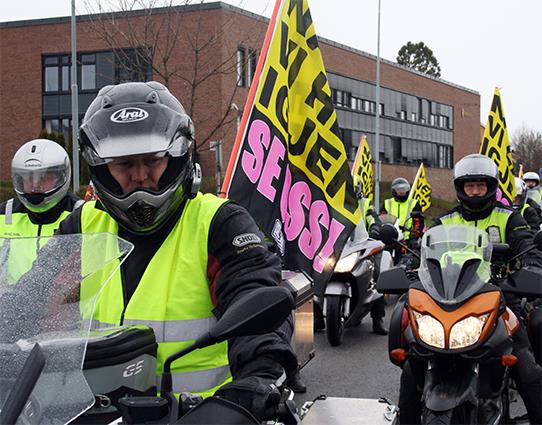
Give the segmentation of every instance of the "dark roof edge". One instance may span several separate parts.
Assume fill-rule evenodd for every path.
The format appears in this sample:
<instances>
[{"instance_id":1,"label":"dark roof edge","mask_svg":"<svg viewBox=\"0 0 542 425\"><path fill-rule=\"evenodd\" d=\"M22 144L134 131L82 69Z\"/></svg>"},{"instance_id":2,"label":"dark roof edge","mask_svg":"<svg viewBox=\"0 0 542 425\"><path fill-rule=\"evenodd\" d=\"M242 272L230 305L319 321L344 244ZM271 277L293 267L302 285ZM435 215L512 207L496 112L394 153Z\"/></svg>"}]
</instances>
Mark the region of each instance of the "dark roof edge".
<instances>
[{"instance_id":1,"label":"dark roof edge","mask_svg":"<svg viewBox=\"0 0 542 425\"><path fill-rule=\"evenodd\" d=\"M57 17L16 21L0 22L0 28L9 28L25 26L32 26L56 24L70 23L71 16L64 16L62 17ZM173 8L178 10L189 11L209 10L222 8L227 9L230 7L226 4L219 1L217 2L202 3L174 6ZM114 15L122 15L127 17L140 16L145 13L145 9L140 9L126 12L120 12L88 14L76 16L77 21L88 21L94 17ZM153 9L155 13L166 13L171 8L167 7L158 7ZM251 13L246 11L244 12Z\"/></svg>"},{"instance_id":2,"label":"dark roof edge","mask_svg":"<svg viewBox=\"0 0 542 425\"><path fill-rule=\"evenodd\" d=\"M268 18L229 4L218 1L217 2L203 3L175 6L175 9L182 9L188 11L192 11L222 9L237 13L264 22L269 22ZM66 23L70 22L71 17L59 17L18 21L0 22L0 28L12 28L16 27ZM439 78L436 78L386 59L380 58L381 62L386 64L417 75L426 78L445 84L476 95L481 95L476 91L465 87ZM376 56L363 51L323 37L318 36L319 41L327 44L368 58L377 61ZM126 16L138 16L143 14L145 10L136 10L128 12L115 12L122 13ZM87 21L91 20L91 16L101 15L99 14L77 15L77 20L82 21ZM164 7L154 9L158 13L165 13L169 8Z\"/></svg>"},{"instance_id":3,"label":"dark roof edge","mask_svg":"<svg viewBox=\"0 0 542 425\"><path fill-rule=\"evenodd\" d=\"M446 80L428 75L416 70L386 59L381 58L380 59L381 62L394 67L405 71L410 72L422 77L457 88L464 91L477 95L480 95L480 93L474 90ZM371 54L355 48L334 41L323 37L318 36L318 40L326 44L366 57L375 61L377 60L377 56Z\"/></svg>"}]
</instances>

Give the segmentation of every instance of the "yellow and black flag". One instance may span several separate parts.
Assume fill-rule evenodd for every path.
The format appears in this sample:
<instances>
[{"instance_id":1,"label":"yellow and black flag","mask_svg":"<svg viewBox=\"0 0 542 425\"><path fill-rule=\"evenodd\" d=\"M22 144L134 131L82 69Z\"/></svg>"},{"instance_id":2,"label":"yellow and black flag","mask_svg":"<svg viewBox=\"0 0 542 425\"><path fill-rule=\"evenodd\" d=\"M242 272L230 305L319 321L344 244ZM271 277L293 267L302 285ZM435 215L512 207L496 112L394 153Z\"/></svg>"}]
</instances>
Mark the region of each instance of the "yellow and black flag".
<instances>
[{"instance_id":1,"label":"yellow and black flag","mask_svg":"<svg viewBox=\"0 0 542 425\"><path fill-rule=\"evenodd\" d=\"M222 192L248 209L263 231L275 241L283 259L285 268L306 270L314 279L317 293L328 279L345 242L360 218L359 205L355 197L352 179L344 145L339 135L339 127L315 30L306 0L278 0L271 19L226 174Z\"/></svg>"},{"instance_id":2,"label":"yellow and black flag","mask_svg":"<svg viewBox=\"0 0 542 425\"><path fill-rule=\"evenodd\" d=\"M507 205L511 205L516 195L516 191L513 170L513 163L505 118L499 89L495 87L495 90L488 119L480 149L480 153L485 155L492 159L497 165L499 169L499 183L498 200Z\"/></svg>"},{"instance_id":3,"label":"yellow and black flag","mask_svg":"<svg viewBox=\"0 0 542 425\"><path fill-rule=\"evenodd\" d=\"M372 164L372 155L365 135L363 135L358 148L352 170L352 175L358 177L362 184L362 191L364 197L372 200L374 197L374 176Z\"/></svg>"},{"instance_id":4,"label":"yellow and black flag","mask_svg":"<svg viewBox=\"0 0 542 425\"><path fill-rule=\"evenodd\" d=\"M430 207L431 203L431 188L427 180L423 163L422 163L419 168L414 181L412 189L409 196L412 199L418 201L422 209L422 212L424 212Z\"/></svg>"}]
</instances>

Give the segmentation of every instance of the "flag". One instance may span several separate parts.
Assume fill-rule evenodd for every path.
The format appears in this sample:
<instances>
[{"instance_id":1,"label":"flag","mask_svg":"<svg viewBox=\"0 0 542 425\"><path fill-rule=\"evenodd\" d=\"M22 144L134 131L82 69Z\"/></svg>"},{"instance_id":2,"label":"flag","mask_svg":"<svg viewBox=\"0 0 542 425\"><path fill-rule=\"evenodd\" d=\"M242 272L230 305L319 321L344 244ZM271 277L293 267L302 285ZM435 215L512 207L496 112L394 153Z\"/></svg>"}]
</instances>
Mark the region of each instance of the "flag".
<instances>
[{"instance_id":1,"label":"flag","mask_svg":"<svg viewBox=\"0 0 542 425\"><path fill-rule=\"evenodd\" d=\"M414 181L412 189L409 195L410 198L416 201L418 201L422 209L422 212L424 212L430 207L431 203L431 188L427 180L423 163L422 163L419 168Z\"/></svg>"},{"instance_id":2,"label":"flag","mask_svg":"<svg viewBox=\"0 0 542 425\"><path fill-rule=\"evenodd\" d=\"M498 200L510 206L516 195L516 191L513 170L513 163L505 119L499 89L495 88L494 96L492 102L480 149L480 153L485 155L492 159L497 165L499 170L499 185Z\"/></svg>"},{"instance_id":3,"label":"flag","mask_svg":"<svg viewBox=\"0 0 542 425\"><path fill-rule=\"evenodd\" d=\"M362 191L364 197L372 200L374 197L374 181L372 163L372 155L365 135L363 135L358 148L352 170L352 175L358 177L362 184Z\"/></svg>"},{"instance_id":4,"label":"flag","mask_svg":"<svg viewBox=\"0 0 542 425\"><path fill-rule=\"evenodd\" d=\"M344 145L340 138L337 120L315 30L306 0L278 0L266 36L221 191L246 208L266 234L275 241L283 260L284 267L291 270L304 270L315 280L315 292L320 293L328 279L345 242L361 216L353 185Z\"/></svg>"}]
</instances>

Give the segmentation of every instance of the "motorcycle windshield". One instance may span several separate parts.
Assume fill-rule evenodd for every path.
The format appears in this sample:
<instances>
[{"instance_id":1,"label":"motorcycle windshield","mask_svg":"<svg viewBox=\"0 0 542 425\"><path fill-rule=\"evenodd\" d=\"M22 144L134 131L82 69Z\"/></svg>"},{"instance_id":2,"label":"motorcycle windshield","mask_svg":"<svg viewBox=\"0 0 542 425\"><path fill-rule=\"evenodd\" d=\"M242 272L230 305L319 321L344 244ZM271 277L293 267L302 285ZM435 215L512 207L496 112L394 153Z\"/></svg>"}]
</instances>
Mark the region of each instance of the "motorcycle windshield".
<instances>
[{"instance_id":1,"label":"motorcycle windshield","mask_svg":"<svg viewBox=\"0 0 542 425\"><path fill-rule=\"evenodd\" d=\"M353 230L350 236L347 240L344 246L341 254L341 258L358 251L365 246L366 242L369 238L368 233L362 220Z\"/></svg>"},{"instance_id":2,"label":"motorcycle windshield","mask_svg":"<svg viewBox=\"0 0 542 425\"><path fill-rule=\"evenodd\" d=\"M391 214L381 214L379 217L382 224L390 224L395 225L396 221L397 221L397 217Z\"/></svg>"},{"instance_id":3,"label":"motorcycle windshield","mask_svg":"<svg viewBox=\"0 0 542 425\"><path fill-rule=\"evenodd\" d=\"M84 377L82 369L95 303L100 292L133 248L131 244L110 233L60 235L51 237L0 239L0 385L0 422L7 421L9 414L19 424L59 424L66 423L80 415L94 404L94 396ZM9 268L20 269L21 265L18 261L21 257L27 260L28 255L34 255L34 260L29 269L14 282ZM14 406L21 403L25 406L22 410ZM26 387L30 388L28 392L20 391ZM36 351L41 353L35 358Z\"/></svg>"},{"instance_id":4,"label":"motorcycle windshield","mask_svg":"<svg viewBox=\"0 0 542 425\"><path fill-rule=\"evenodd\" d=\"M421 251L421 261L419 271L419 277L422 284L432 298L443 304L454 304L462 302L470 297L490 280L490 266L492 246L489 242L487 232L474 227L458 225L440 225L428 230L422 238Z\"/></svg>"}]
</instances>

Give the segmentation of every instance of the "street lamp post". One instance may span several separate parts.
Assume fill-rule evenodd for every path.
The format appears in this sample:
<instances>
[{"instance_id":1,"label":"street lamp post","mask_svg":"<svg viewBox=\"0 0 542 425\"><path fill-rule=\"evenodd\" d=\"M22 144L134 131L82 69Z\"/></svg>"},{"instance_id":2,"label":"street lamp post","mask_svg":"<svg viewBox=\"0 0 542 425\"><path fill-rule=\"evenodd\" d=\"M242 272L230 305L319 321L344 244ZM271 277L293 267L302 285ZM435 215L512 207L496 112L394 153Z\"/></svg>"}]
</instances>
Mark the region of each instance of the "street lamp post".
<instances>
[{"instance_id":1,"label":"street lamp post","mask_svg":"<svg viewBox=\"0 0 542 425\"><path fill-rule=\"evenodd\" d=\"M380 20L381 0L378 0L378 14L377 37L377 49L376 72L376 107L375 130L375 206L379 211L380 207L380 184L381 174L380 151Z\"/></svg>"},{"instance_id":2,"label":"street lamp post","mask_svg":"<svg viewBox=\"0 0 542 425\"><path fill-rule=\"evenodd\" d=\"M75 2L75 0L71 0L71 84L72 116L72 156L73 192L77 193L80 187L79 176L79 157L78 134L79 125L78 114L78 95L77 72L76 36Z\"/></svg>"}]
</instances>

